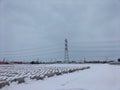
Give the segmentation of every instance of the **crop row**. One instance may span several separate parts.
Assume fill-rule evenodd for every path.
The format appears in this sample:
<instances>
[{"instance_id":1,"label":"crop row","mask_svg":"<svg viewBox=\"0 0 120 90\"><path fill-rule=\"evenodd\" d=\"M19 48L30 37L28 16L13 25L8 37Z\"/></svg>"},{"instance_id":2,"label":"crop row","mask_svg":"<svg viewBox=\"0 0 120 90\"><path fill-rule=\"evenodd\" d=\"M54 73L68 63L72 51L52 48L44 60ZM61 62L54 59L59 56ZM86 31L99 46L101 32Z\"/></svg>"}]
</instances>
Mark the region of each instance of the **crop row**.
<instances>
[{"instance_id":1,"label":"crop row","mask_svg":"<svg viewBox=\"0 0 120 90\"><path fill-rule=\"evenodd\" d=\"M56 76L64 74L70 73L81 70L88 69L91 67L81 67L75 66L77 67L73 66L75 67L71 66L70 67L62 66L60 67L56 66L51 66L47 65L49 66L43 65L45 66L37 65L12 65L6 66L8 65L3 65L1 66L0 67L0 88L1 88L7 85L8 85L9 87L10 83L15 82L19 83L17 84L24 83L26 78L38 80L42 80L47 77L52 77L56 75Z\"/></svg>"}]
</instances>

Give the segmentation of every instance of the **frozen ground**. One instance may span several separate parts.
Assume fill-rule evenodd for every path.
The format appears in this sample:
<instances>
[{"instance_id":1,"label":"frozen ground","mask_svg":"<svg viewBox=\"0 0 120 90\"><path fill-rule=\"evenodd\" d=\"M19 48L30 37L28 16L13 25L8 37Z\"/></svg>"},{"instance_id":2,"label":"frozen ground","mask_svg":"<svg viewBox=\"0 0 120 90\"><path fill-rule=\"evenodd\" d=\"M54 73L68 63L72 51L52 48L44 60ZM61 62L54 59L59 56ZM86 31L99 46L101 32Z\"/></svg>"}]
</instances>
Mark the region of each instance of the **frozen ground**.
<instances>
[{"instance_id":1,"label":"frozen ground","mask_svg":"<svg viewBox=\"0 0 120 90\"><path fill-rule=\"evenodd\" d=\"M103 64L105 65L99 64L94 64L96 65L90 64L91 68L83 71L80 71L69 74L66 74L61 76L57 76L49 78L47 78L44 80L35 81L31 81L28 83L16 85L17 84L12 84L11 86L7 86L7 87L0 89L3 90L120 90L120 66L116 65L117 66L111 65ZM80 65L83 66L85 65Z\"/></svg>"}]
</instances>

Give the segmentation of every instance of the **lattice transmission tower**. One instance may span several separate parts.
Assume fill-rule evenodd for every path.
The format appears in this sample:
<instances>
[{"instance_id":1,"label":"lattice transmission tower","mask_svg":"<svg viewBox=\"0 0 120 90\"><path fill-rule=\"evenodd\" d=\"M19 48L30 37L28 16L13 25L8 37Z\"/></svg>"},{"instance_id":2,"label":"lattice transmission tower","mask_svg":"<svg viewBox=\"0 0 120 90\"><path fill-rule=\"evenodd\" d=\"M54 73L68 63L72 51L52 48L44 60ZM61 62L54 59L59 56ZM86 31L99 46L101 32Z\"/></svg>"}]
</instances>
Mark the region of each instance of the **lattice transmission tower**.
<instances>
[{"instance_id":1,"label":"lattice transmission tower","mask_svg":"<svg viewBox=\"0 0 120 90\"><path fill-rule=\"evenodd\" d=\"M68 51L69 53L68 48L68 42L66 38L65 41L65 51L64 62L67 63L69 62L69 56Z\"/></svg>"}]
</instances>

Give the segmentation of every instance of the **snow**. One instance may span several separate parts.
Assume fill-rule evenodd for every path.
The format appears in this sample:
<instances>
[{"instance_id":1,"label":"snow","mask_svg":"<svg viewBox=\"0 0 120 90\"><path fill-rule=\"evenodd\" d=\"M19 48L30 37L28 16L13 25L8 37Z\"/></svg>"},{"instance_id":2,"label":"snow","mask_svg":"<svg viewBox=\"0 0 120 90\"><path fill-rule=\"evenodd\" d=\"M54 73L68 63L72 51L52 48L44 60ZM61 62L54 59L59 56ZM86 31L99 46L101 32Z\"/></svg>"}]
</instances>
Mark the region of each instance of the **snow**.
<instances>
[{"instance_id":1,"label":"snow","mask_svg":"<svg viewBox=\"0 0 120 90\"><path fill-rule=\"evenodd\" d=\"M14 83L9 86L7 86L1 89L2 90L120 90L120 66L118 65L101 64L88 64L90 65L84 64L80 64L82 65L78 65L82 67L83 66L89 66L92 68L85 70L76 72L62 75L60 76L55 76L50 78L46 78L43 80L36 81L36 80L31 81L21 84L18 85Z\"/></svg>"},{"instance_id":2,"label":"snow","mask_svg":"<svg viewBox=\"0 0 120 90\"><path fill-rule=\"evenodd\" d=\"M39 77L38 78L42 76L43 76L43 78L47 76L48 76L48 77L52 75L52 76L57 75L61 73L63 74L64 73L65 75L65 71L67 73L69 73L69 71L74 71L72 70L78 71L79 68L80 70L84 68L84 69L88 69L84 67L80 67L79 65L70 64L72 65L68 64L69 65L65 64L67 65L63 64L65 65L59 64L61 65L57 64L53 64L49 65L51 64L47 65L49 64L45 65L47 64L31 65L27 64L23 65L25 64L19 65L14 65L10 64L12 65L0 65L0 82L2 81L13 82L15 78L16 79L21 78L38 79L35 77Z\"/></svg>"}]
</instances>

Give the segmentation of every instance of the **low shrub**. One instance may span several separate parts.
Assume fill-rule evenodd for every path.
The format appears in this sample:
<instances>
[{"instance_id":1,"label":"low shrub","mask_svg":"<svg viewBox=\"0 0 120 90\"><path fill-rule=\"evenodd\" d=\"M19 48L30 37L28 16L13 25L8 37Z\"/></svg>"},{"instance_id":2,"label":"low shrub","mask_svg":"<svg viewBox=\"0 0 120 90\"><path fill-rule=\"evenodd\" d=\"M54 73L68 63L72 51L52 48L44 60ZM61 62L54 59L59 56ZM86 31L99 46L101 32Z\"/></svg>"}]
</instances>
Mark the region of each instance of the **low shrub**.
<instances>
[{"instance_id":1,"label":"low shrub","mask_svg":"<svg viewBox=\"0 0 120 90\"><path fill-rule=\"evenodd\" d=\"M18 84L25 83L25 78L18 78L17 82L18 80Z\"/></svg>"},{"instance_id":2,"label":"low shrub","mask_svg":"<svg viewBox=\"0 0 120 90\"><path fill-rule=\"evenodd\" d=\"M0 89L6 86L7 84L9 86L10 85L8 81L4 81L6 82L1 82L0 85Z\"/></svg>"}]
</instances>

